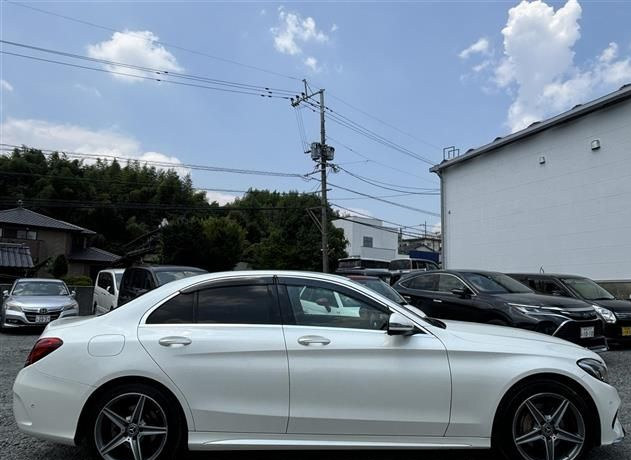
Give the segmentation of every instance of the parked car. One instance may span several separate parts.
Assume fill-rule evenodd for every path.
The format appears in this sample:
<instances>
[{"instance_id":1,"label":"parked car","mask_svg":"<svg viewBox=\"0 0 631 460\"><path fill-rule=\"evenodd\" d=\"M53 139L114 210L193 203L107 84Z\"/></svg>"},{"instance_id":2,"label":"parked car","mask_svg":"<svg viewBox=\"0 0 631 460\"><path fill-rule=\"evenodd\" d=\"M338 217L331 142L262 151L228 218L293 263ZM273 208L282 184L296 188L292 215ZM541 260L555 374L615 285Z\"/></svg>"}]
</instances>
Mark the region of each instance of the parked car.
<instances>
[{"instance_id":1,"label":"parked car","mask_svg":"<svg viewBox=\"0 0 631 460\"><path fill-rule=\"evenodd\" d=\"M613 295L591 279L584 277L572 275L546 274L510 274L508 275L528 286L536 292L547 295L576 298L590 303L605 322L605 335L609 341L616 342L631 341L631 302L624 300L618 300Z\"/></svg>"},{"instance_id":2,"label":"parked car","mask_svg":"<svg viewBox=\"0 0 631 460\"><path fill-rule=\"evenodd\" d=\"M599 351L607 349L603 328L603 322L591 305L576 299L540 295L516 280L504 274L494 272L476 271L443 270L421 273L414 273L403 278L395 285L395 289L413 304L432 317L516 327L556 336Z\"/></svg>"},{"instance_id":3,"label":"parked car","mask_svg":"<svg viewBox=\"0 0 631 460\"><path fill-rule=\"evenodd\" d=\"M389 284L380 278L374 276L352 275L346 275L346 277L360 284L365 286L399 304L407 304L407 301Z\"/></svg>"},{"instance_id":4,"label":"parked car","mask_svg":"<svg viewBox=\"0 0 631 460\"><path fill-rule=\"evenodd\" d=\"M430 260L415 258L401 258L392 260L389 264L390 280L391 284L395 284L402 276L414 271L418 271L439 270L439 265L435 262Z\"/></svg>"},{"instance_id":5,"label":"parked car","mask_svg":"<svg viewBox=\"0 0 631 460\"><path fill-rule=\"evenodd\" d=\"M586 349L557 338L518 329L430 319L414 307L400 305L349 279L318 273L270 271L217 273L171 282L104 316L59 320L51 324L37 341L13 387L14 416L21 432L61 443L84 445L93 457L110 460L180 458L179 449L202 450L267 449L271 448L314 449L332 448L363 449L387 448L482 449L495 445L508 460L563 459L581 460L593 446L608 445L622 440L625 432L617 415L622 405L616 389L607 383L607 367L601 357ZM307 311L314 301L301 298L301 292L318 289L327 291L357 306L344 315ZM544 454L547 446L554 449L554 456Z\"/></svg>"},{"instance_id":6,"label":"parked car","mask_svg":"<svg viewBox=\"0 0 631 460\"><path fill-rule=\"evenodd\" d=\"M121 306L130 301L158 287L173 281L206 273L206 271L196 267L176 266L147 265L143 266L133 266L125 269L121 282L118 298L117 306Z\"/></svg>"},{"instance_id":7,"label":"parked car","mask_svg":"<svg viewBox=\"0 0 631 460\"><path fill-rule=\"evenodd\" d=\"M3 291L3 301L0 319L0 328L13 328L27 326L45 326L50 322L57 319L62 315L67 316L78 316L78 304L75 299L75 293L70 291L63 281L54 279L23 278L15 280L10 290Z\"/></svg>"},{"instance_id":8,"label":"parked car","mask_svg":"<svg viewBox=\"0 0 631 460\"><path fill-rule=\"evenodd\" d=\"M375 276L380 278L387 282L390 282L391 273L389 270L389 261L379 259L356 257L348 257L348 258L339 259L336 274L344 275L354 275Z\"/></svg>"},{"instance_id":9,"label":"parked car","mask_svg":"<svg viewBox=\"0 0 631 460\"><path fill-rule=\"evenodd\" d=\"M101 314L110 311L117 307L118 297L122 277L125 270L123 269L108 269L98 272L95 283L93 297L93 310L95 314Z\"/></svg>"}]
</instances>

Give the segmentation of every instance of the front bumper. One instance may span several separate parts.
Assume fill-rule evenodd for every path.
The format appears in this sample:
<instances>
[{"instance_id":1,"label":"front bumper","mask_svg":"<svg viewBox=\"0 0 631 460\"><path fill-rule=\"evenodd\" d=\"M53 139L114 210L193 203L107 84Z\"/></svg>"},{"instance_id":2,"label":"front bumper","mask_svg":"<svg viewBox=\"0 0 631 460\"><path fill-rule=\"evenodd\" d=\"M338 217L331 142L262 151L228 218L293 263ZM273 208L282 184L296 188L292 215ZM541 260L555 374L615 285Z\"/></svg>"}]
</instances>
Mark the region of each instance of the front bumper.
<instances>
[{"instance_id":1,"label":"front bumper","mask_svg":"<svg viewBox=\"0 0 631 460\"><path fill-rule=\"evenodd\" d=\"M599 319L584 321L574 320L568 320L561 324L554 333L554 336L574 343L595 351L605 351L608 349L604 331L603 322ZM581 336L581 331L584 328L589 328L594 327L594 333L593 337L583 338Z\"/></svg>"},{"instance_id":2,"label":"front bumper","mask_svg":"<svg viewBox=\"0 0 631 460\"><path fill-rule=\"evenodd\" d=\"M615 342L631 342L631 334L628 333L631 329L631 320L626 319L622 320L618 319L616 323L612 324L605 324L605 335L608 340Z\"/></svg>"},{"instance_id":3,"label":"front bumper","mask_svg":"<svg viewBox=\"0 0 631 460\"><path fill-rule=\"evenodd\" d=\"M585 373L583 379L589 392L597 408L600 420L600 426L601 434L600 445L608 445L621 442L625 435L625 431L619 418L619 413L621 406L621 400L616 389L610 385L600 381Z\"/></svg>"},{"instance_id":4,"label":"front bumper","mask_svg":"<svg viewBox=\"0 0 631 460\"><path fill-rule=\"evenodd\" d=\"M36 310L26 310L20 311L10 310L6 309L4 313L2 326L6 328L25 327L44 327L50 322L59 318L63 311L62 309L56 310L47 310L46 314L41 314ZM41 322L37 321L37 316L48 316L49 321Z\"/></svg>"},{"instance_id":5,"label":"front bumper","mask_svg":"<svg viewBox=\"0 0 631 460\"><path fill-rule=\"evenodd\" d=\"M44 374L30 366L21 370L17 377L13 387L13 412L19 430L32 436L63 444L74 445L75 432L81 411L87 399L93 390L90 386Z\"/></svg>"}]
</instances>

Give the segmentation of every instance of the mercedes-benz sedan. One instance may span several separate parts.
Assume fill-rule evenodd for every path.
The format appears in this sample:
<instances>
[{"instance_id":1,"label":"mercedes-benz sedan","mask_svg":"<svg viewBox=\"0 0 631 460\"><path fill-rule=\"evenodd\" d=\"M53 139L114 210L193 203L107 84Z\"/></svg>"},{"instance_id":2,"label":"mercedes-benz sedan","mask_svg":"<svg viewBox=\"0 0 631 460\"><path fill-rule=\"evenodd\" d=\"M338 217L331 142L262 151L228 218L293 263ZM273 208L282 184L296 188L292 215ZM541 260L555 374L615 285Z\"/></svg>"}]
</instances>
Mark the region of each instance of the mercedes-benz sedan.
<instances>
[{"instance_id":1,"label":"mercedes-benz sedan","mask_svg":"<svg viewBox=\"0 0 631 460\"><path fill-rule=\"evenodd\" d=\"M15 281L10 290L4 291L2 308L0 314L0 328L11 328L29 326L44 326L61 316L73 316L78 315L78 304L74 297L74 292L71 292L63 281L54 279L24 278Z\"/></svg>"},{"instance_id":2,"label":"mercedes-benz sedan","mask_svg":"<svg viewBox=\"0 0 631 460\"><path fill-rule=\"evenodd\" d=\"M495 447L509 460L579 460L593 446L613 444L624 437L618 414L620 400L617 391L607 383L607 368L602 359L591 351L554 337L518 329L431 319L414 307L401 305L353 281L333 275L268 271L206 274L166 284L105 315L91 318L61 319L50 324L35 345L14 384L13 410L20 431L57 442L84 445L91 456L106 460L173 459L179 450L394 448L421 449L475 449ZM325 301L326 297L341 298L341 304Z\"/></svg>"}]
</instances>

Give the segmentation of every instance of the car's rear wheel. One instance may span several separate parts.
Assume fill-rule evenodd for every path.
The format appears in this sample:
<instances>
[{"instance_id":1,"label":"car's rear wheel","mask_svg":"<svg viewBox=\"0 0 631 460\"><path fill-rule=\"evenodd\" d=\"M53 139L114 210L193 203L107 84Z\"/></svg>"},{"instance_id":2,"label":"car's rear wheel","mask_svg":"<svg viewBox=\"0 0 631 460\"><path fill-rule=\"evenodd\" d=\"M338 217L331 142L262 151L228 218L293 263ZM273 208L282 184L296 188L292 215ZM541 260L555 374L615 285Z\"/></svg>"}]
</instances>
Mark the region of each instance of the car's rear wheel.
<instances>
[{"instance_id":1,"label":"car's rear wheel","mask_svg":"<svg viewBox=\"0 0 631 460\"><path fill-rule=\"evenodd\" d=\"M108 391L100 397L94 406L88 430L87 447L91 455L95 458L106 460L172 460L179 449L182 437L182 421L177 407L170 399L160 391L148 385L142 384L128 384Z\"/></svg>"},{"instance_id":2,"label":"car's rear wheel","mask_svg":"<svg viewBox=\"0 0 631 460\"><path fill-rule=\"evenodd\" d=\"M567 385L549 380L545 380L530 383L515 394L498 413L500 419L496 421L496 429L494 435L494 444L507 459L514 460L580 460L593 445L589 428L590 419L588 407L579 394Z\"/></svg>"}]
</instances>

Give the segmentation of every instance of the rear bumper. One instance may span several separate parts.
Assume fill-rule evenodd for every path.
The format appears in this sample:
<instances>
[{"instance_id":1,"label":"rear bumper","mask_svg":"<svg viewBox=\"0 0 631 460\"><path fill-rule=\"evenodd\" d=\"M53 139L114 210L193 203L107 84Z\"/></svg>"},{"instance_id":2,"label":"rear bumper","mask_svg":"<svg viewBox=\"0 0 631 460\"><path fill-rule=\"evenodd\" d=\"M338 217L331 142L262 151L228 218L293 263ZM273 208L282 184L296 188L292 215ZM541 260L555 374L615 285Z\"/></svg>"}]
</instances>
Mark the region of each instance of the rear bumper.
<instances>
[{"instance_id":1,"label":"rear bumper","mask_svg":"<svg viewBox=\"0 0 631 460\"><path fill-rule=\"evenodd\" d=\"M51 376L38 371L34 367L30 366L21 370L17 377L13 387L13 413L19 430L35 437L63 444L75 445L74 439L78 421L82 408L93 389L89 386Z\"/></svg>"}]
</instances>

